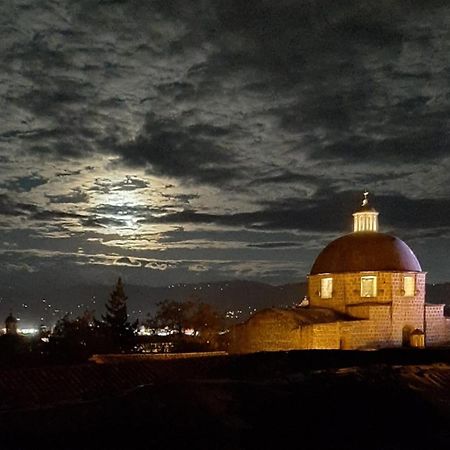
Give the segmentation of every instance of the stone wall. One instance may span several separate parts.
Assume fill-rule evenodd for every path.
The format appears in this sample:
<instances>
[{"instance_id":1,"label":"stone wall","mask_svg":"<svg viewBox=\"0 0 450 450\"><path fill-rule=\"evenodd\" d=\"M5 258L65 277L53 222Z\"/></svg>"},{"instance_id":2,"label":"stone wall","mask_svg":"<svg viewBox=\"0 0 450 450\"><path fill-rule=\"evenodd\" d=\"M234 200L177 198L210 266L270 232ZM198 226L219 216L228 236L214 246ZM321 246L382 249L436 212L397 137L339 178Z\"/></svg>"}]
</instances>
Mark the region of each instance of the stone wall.
<instances>
[{"instance_id":1,"label":"stone wall","mask_svg":"<svg viewBox=\"0 0 450 450\"><path fill-rule=\"evenodd\" d=\"M311 312L310 323L294 321L294 314L274 310L269 313L259 313L245 324L234 328L231 351L238 352L272 351L298 349L347 349L397 347L409 345L411 333L417 329L426 332L426 345L440 345L450 341L450 320L443 316L443 305L427 305L425 310L425 273L399 272L358 272L353 273L313 275L309 277L309 292L310 308L304 309ZM365 275L377 275L377 295L373 297L361 297L361 278ZM320 279L333 277L333 287L332 298L320 298ZM415 295L405 296L403 281L405 275L415 277ZM312 313L319 310L331 312L335 310L336 318L314 317ZM424 320L427 325L426 331Z\"/></svg>"},{"instance_id":2,"label":"stone wall","mask_svg":"<svg viewBox=\"0 0 450 450\"><path fill-rule=\"evenodd\" d=\"M291 321L288 315L275 311L263 311L256 315L245 323L233 327L231 331L229 349L230 353L248 353L262 351L275 351L297 349L309 344L307 341L308 332L302 337L302 330L296 323Z\"/></svg>"},{"instance_id":3,"label":"stone wall","mask_svg":"<svg viewBox=\"0 0 450 450\"><path fill-rule=\"evenodd\" d=\"M345 313L347 306L364 303L388 303L396 299L406 300L414 298L419 302L424 303L425 289L425 273L393 272L354 272L352 273L328 274L310 275L308 281L308 293L311 306L329 308ZM373 297L361 297L361 276L373 275L377 277L377 296ZM333 278L333 293L332 298L324 299L320 298L320 280L323 278L329 278ZM414 297L405 297L403 289L403 278L406 274L415 276L416 290Z\"/></svg>"},{"instance_id":4,"label":"stone wall","mask_svg":"<svg viewBox=\"0 0 450 450\"><path fill-rule=\"evenodd\" d=\"M345 323L341 324L341 349L375 348L388 347L395 345L392 336L391 305L367 305L368 311L369 319Z\"/></svg>"},{"instance_id":5,"label":"stone wall","mask_svg":"<svg viewBox=\"0 0 450 450\"><path fill-rule=\"evenodd\" d=\"M334 323L318 324L311 325L312 331L312 348L317 349L340 349L340 322L332 322Z\"/></svg>"},{"instance_id":6,"label":"stone wall","mask_svg":"<svg viewBox=\"0 0 450 450\"><path fill-rule=\"evenodd\" d=\"M369 319L370 311L370 305L368 304L363 304L359 305L348 305L347 304L346 311L350 316L361 319Z\"/></svg>"},{"instance_id":7,"label":"stone wall","mask_svg":"<svg viewBox=\"0 0 450 450\"><path fill-rule=\"evenodd\" d=\"M348 308L349 312L355 312L357 316L368 317L368 320L355 323L346 324L341 331L342 338L345 342L346 348L360 348L369 347L373 348L388 347L396 347L409 344L409 337L412 331L416 329L424 330L424 306L420 298L404 298L399 299L395 299L392 303L384 305L380 304L360 305Z\"/></svg>"},{"instance_id":8,"label":"stone wall","mask_svg":"<svg viewBox=\"0 0 450 450\"><path fill-rule=\"evenodd\" d=\"M340 322L332 322L330 323L302 325L293 330L289 330L279 331L279 327L267 323L256 326L251 326L247 323L234 327L230 342L229 353L248 353L264 351L285 351L299 349L339 349L341 344L340 339Z\"/></svg>"},{"instance_id":9,"label":"stone wall","mask_svg":"<svg viewBox=\"0 0 450 450\"><path fill-rule=\"evenodd\" d=\"M409 334L416 328L424 330L424 323L425 273L403 272L354 272L356 273L327 274L313 275L309 277L309 287L310 305L317 307L326 307L346 313L358 319L369 319L364 325L345 325L342 331L341 346L349 348L356 348L368 346L400 346L409 342ZM372 275L377 276L377 295L373 297L361 297L361 276ZM333 277L333 296L328 299L320 297L320 279ZM414 296L405 296L403 281L405 275L415 277L415 289Z\"/></svg>"},{"instance_id":10,"label":"stone wall","mask_svg":"<svg viewBox=\"0 0 450 450\"><path fill-rule=\"evenodd\" d=\"M450 342L450 333L449 326L450 320L444 316L444 304L436 305L427 304L425 307L425 323L426 327L425 332L425 341L427 346L441 345Z\"/></svg>"},{"instance_id":11,"label":"stone wall","mask_svg":"<svg viewBox=\"0 0 450 450\"><path fill-rule=\"evenodd\" d=\"M423 331L424 329L424 304L421 298L398 298L393 301L392 312L393 337L395 344L399 346L404 345L408 345L410 333L416 329Z\"/></svg>"}]
</instances>

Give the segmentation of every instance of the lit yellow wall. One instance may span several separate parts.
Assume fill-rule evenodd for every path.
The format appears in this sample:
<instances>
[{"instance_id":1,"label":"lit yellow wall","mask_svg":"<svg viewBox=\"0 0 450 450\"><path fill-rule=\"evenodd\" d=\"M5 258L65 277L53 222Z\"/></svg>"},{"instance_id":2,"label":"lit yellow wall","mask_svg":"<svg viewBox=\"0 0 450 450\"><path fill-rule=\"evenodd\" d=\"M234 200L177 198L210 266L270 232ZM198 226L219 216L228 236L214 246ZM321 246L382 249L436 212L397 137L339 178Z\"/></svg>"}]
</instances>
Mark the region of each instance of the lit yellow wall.
<instances>
[{"instance_id":1,"label":"lit yellow wall","mask_svg":"<svg viewBox=\"0 0 450 450\"><path fill-rule=\"evenodd\" d=\"M309 277L308 293L311 307L324 307L333 309L360 319L369 319L361 324L353 324L344 325L341 331L342 337L349 348L357 348L363 346L377 346L377 342L383 346L401 346L405 338L404 334L412 332L416 328L424 330L425 273L391 272L356 272L354 273L313 275ZM372 275L377 276L377 297L361 297L361 276ZM321 299L320 294L320 278L333 277L333 297L328 299ZM411 297L405 297L403 287L403 278L405 274L415 276L416 282L415 296Z\"/></svg>"}]
</instances>

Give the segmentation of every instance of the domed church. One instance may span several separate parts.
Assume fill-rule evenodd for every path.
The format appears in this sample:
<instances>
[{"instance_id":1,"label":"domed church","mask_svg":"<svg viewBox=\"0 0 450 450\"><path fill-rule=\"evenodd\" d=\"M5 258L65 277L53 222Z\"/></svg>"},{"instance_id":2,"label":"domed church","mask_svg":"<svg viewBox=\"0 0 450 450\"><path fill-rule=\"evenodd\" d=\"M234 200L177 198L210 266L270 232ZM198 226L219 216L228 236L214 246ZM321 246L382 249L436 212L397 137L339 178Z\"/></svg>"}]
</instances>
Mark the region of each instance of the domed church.
<instances>
[{"instance_id":1,"label":"domed church","mask_svg":"<svg viewBox=\"0 0 450 450\"><path fill-rule=\"evenodd\" d=\"M334 240L323 249L314 262L308 280L308 306L285 310L274 308L257 313L246 322L233 328L231 332L230 352L244 352L299 349L351 349L414 346L422 347L450 343L450 320L444 316L444 304L425 304L425 274L411 249L399 238L379 232L378 213L369 203L367 191L360 209L353 214L354 221L353 232Z\"/></svg>"}]
</instances>

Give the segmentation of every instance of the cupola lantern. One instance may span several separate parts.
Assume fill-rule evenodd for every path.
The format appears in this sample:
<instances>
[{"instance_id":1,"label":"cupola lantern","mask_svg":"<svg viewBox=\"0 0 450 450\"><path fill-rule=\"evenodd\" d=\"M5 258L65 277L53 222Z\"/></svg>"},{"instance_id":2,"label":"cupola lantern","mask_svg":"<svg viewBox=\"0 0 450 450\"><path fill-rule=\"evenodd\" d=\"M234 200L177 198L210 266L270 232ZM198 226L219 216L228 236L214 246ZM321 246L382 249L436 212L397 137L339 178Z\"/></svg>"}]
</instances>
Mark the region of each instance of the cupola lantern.
<instances>
[{"instance_id":1,"label":"cupola lantern","mask_svg":"<svg viewBox=\"0 0 450 450\"><path fill-rule=\"evenodd\" d=\"M364 198L362 202L361 208L353 214L354 219L354 223L353 232L378 232L378 212L373 208L369 204L368 195L370 194L366 191L364 194Z\"/></svg>"}]
</instances>

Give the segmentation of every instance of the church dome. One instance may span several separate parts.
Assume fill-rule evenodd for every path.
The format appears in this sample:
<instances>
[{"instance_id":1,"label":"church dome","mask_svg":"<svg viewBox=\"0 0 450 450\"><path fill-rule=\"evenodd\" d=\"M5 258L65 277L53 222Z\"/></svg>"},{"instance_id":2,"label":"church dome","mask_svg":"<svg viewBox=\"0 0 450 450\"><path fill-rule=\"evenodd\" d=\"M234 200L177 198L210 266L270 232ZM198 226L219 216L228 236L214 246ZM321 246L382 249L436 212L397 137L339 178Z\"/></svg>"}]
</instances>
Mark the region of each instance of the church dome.
<instances>
[{"instance_id":1,"label":"church dome","mask_svg":"<svg viewBox=\"0 0 450 450\"><path fill-rule=\"evenodd\" d=\"M350 272L373 271L414 272L421 272L422 270L417 258L407 244L400 239L387 234L371 231L358 231L343 236L331 242L319 255L312 266L311 275L323 273L341 273Z\"/></svg>"}]
</instances>

